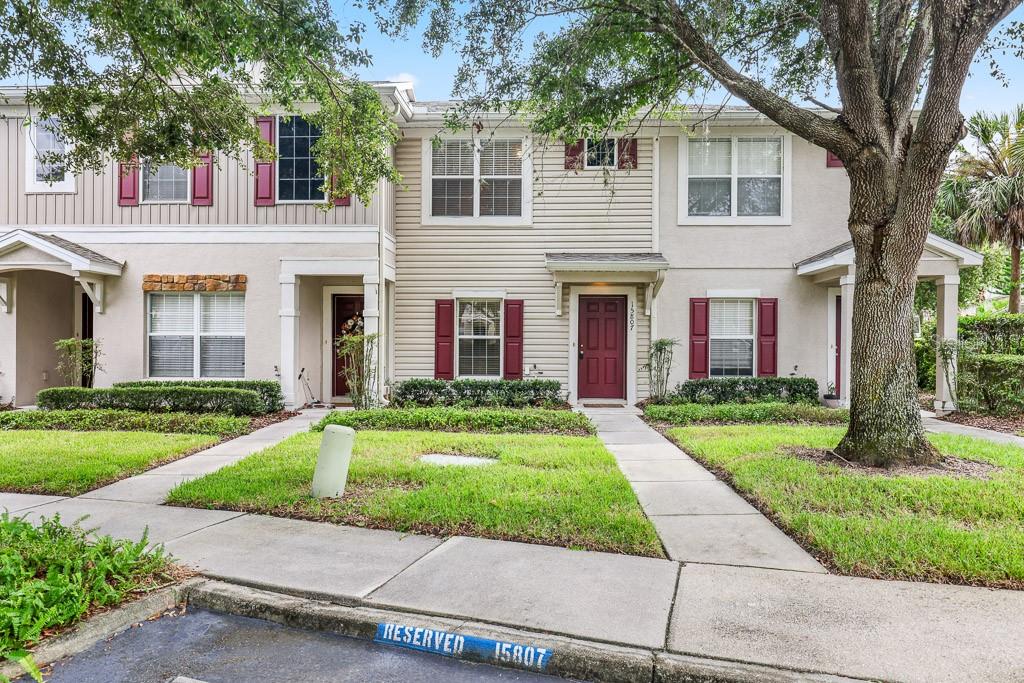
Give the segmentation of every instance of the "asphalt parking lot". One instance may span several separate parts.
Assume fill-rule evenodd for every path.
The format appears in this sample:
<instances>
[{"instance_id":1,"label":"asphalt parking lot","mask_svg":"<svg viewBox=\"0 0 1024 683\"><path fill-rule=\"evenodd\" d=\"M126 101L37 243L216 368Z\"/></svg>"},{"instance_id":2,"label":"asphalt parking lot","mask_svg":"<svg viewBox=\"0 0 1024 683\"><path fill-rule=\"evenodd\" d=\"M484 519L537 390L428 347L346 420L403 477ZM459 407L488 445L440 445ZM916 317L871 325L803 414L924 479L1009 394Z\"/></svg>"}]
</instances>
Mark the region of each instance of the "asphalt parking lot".
<instances>
[{"instance_id":1,"label":"asphalt parking lot","mask_svg":"<svg viewBox=\"0 0 1024 683\"><path fill-rule=\"evenodd\" d=\"M551 682L552 677L455 660L332 634L294 629L256 619L221 614L203 610L189 611L152 620L96 645L82 653L51 666L45 680L56 683L168 683L180 677L210 683L231 683L300 681L306 683L353 681L396 682L443 681L457 683L470 681Z\"/></svg>"}]
</instances>

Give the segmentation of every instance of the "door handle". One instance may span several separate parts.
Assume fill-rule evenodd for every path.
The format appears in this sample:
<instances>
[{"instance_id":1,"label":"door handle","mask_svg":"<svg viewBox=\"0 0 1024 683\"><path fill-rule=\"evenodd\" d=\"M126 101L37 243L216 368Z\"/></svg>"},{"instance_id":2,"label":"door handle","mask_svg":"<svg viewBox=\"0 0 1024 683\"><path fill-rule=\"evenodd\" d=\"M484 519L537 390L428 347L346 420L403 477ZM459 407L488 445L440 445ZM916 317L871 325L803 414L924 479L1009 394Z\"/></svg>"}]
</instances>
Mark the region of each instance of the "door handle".
<instances>
[{"instance_id":1,"label":"door handle","mask_svg":"<svg viewBox=\"0 0 1024 683\"><path fill-rule=\"evenodd\" d=\"M584 357L584 352L582 348L581 347L578 351L578 359L582 360Z\"/></svg>"}]
</instances>

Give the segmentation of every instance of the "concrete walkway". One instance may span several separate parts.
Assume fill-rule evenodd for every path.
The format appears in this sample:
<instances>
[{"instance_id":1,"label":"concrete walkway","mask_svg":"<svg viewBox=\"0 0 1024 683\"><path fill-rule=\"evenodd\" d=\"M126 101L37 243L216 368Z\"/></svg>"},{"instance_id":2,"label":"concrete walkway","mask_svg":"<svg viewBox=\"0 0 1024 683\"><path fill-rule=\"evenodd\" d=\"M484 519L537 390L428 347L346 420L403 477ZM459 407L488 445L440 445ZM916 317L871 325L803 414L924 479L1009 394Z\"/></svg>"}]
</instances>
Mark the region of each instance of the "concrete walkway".
<instances>
[{"instance_id":1,"label":"concrete walkway","mask_svg":"<svg viewBox=\"0 0 1024 683\"><path fill-rule=\"evenodd\" d=\"M825 569L811 556L726 484L644 422L635 408L583 409L598 428L598 435L615 457L648 516L654 524L671 560L825 573Z\"/></svg>"},{"instance_id":2,"label":"concrete walkway","mask_svg":"<svg viewBox=\"0 0 1024 683\"><path fill-rule=\"evenodd\" d=\"M88 524L114 536L138 538L148 526L151 540L163 543L175 557L208 575L241 584L352 605L407 613L405 618L451 624L473 622L588 640L596 648L620 645L679 655L868 679L911 681L1024 680L1024 592L853 578L826 574L778 535L778 530L740 503L655 432L638 428L636 416L597 415L602 434L632 479L675 559L653 559L464 537L446 539L229 512L168 507L134 499L157 497L157 482L135 477L149 492L123 491L73 499L0 493L0 507L31 516L60 514L67 520L89 514ZM200 458L241 458L244 450L272 442L254 435L248 442L231 442ZM317 418L308 412L274 431L279 439ZM215 466L200 462L190 471L157 476L195 476L198 469ZM689 507L674 508L665 485ZM808 680L780 673L769 680ZM678 557L701 558L683 563ZM762 568L772 563L788 568Z\"/></svg>"},{"instance_id":3,"label":"concrete walkway","mask_svg":"<svg viewBox=\"0 0 1024 683\"><path fill-rule=\"evenodd\" d=\"M922 414L922 420L925 430L936 433L956 434L978 438L1000 443L1024 447L1024 438L1013 434L945 421L938 419L932 414Z\"/></svg>"}]
</instances>

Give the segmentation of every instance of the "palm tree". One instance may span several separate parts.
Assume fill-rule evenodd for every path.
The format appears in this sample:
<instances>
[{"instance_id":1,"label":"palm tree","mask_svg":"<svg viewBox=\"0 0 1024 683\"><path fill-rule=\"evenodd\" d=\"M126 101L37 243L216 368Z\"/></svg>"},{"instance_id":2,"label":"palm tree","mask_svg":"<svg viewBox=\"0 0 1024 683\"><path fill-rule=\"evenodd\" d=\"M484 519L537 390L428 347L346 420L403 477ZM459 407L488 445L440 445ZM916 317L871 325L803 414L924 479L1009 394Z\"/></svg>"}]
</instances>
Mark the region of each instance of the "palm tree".
<instances>
[{"instance_id":1,"label":"palm tree","mask_svg":"<svg viewBox=\"0 0 1024 683\"><path fill-rule=\"evenodd\" d=\"M938 198L939 209L953 219L959 242L969 246L979 246L989 243L1002 243L1010 249L1011 279L1009 297L1009 311L1016 314L1020 309L1021 246L1024 235L1024 105L1019 105L1012 113L992 114L981 112L974 114L966 123L969 138L968 145L961 144L953 161L950 173L940 186Z\"/></svg>"}]
</instances>

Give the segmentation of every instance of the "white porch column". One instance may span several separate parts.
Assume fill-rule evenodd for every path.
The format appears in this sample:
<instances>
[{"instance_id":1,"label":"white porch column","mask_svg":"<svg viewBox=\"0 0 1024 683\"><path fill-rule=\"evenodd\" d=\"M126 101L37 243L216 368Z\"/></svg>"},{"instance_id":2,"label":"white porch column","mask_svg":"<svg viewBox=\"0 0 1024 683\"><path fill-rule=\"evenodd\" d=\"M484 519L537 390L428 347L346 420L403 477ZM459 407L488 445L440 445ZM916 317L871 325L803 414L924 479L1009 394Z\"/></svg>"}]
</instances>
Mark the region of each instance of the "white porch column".
<instances>
[{"instance_id":1,"label":"white porch column","mask_svg":"<svg viewBox=\"0 0 1024 683\"><path fill-rule=\"evenodd\" d=\"M839 405L843 407L849 407L851 392L851 364L852 330L855 279L852 274L840 277L841 310L836 313L841 316L840 379Z\"/></svg>"},{"instance_id":2,"label":"white porch column","mask_svg":"<svg viewBox=\"0 0 1024 683\"><path fill-rule=\"evenodd\" d=\"M291 274L282 274L279 280L281 288L281 303L279 314L281 325L281 354L280 377L285 406L292 409L301 403L297 398L297 348L299 305L299 278Z\"/></svg>"},{"instance_id":3,"label":"white porch column","mask_svg":"<svg viewBox=\"0 0 1024 683\"><path fill-rule=\"evenodd\" d=\"M369 335L380 334L380 282L378 277L373 275L365 275L363 279L363 304L364 334ZM374 391L378 399L382 398L381 394L383 382L379 374L384 365L381 361L383 350L380 337L376 349L375 367L378 373L378 378Z\"/></svg>"},{"instance_id":4,"label":"white porch column","mask_svg":"<svg viewBox=\"0 0 1024 683\"><path fill-rule=\"evenodd\" d=\"M937 346L946 341L956 341L958 337L958 323L959 313L958 294L960 279L958 275L946 275L936 279L937 311L936 334ZM956 407L951 388L946 379L946 372L943 367L941 352L936 348L936 391L934 405L936 411L942 413L954 411ZM950 378L955 378L956 373L955 358L949 372Z\"/></svg>"}]
</instances>

